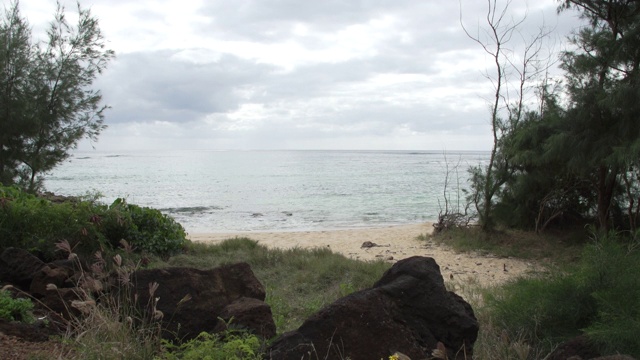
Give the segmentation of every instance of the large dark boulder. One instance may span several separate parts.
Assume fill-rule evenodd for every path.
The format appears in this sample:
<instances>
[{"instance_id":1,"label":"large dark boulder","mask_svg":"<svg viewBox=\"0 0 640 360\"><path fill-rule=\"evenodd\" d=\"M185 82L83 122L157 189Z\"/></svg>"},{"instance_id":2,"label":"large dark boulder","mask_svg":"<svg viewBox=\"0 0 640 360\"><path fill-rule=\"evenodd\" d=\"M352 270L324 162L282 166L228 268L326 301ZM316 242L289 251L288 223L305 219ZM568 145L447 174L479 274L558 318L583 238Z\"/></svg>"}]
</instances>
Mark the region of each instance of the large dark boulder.
<instances>
[{"instance_id":1,"label":"large dark boulder","mask_svg":"<svg viewBox=\"0 0 640 360\"><path fill-rule=\"evenodd\" d=\"M371 288L351 294L322 309L304 322L297 330L284 334L274 342L268 351L267 358L282 360L328 358L349 358L353 360L386 358L397 351L415 359L430 358L439 341L446 347L448 359L463 359L472 357L473 347L479 328L472 309L462 298L446 290L439 268L434 259L426 257L412 257L398 262Z\"/></svg>"},{"instance_id":2,"label":"large dark boulder","mask_svg":"<svg viewBox=\"0 0 640 360\"><path fill-rule=\"evenodd\" d=\"M224 328L225 315L233 314L233 325L243 327L265 338L275 337L275 327L269 306L265 302L265 289L256 277L247 263L239 263L208 270L201 270L190 268L173 268L140 270L133 273L131 279L134 286L134 294L137 298L138 304L145 307L153 317L152 300L158 298L155 310L157 315L162 317L164 331L163 336L167 338L186 340L196 337L200 332L211 332ZM154 282L158 284L157 290L150 295L150 288Z\"/></svg>"},{"instance_id":3,"label":"large dark boulder","mask_svg":"<svg viewBox=\"0 0 640 360\"><path fill-rule=\"evenodd\" d=\"M25 290L29 289L34 274L40 270L45 264L38 258L26 250L18 248L8 247L0 255L0 283L9 283Z\"/></svg>"}]
</instances>

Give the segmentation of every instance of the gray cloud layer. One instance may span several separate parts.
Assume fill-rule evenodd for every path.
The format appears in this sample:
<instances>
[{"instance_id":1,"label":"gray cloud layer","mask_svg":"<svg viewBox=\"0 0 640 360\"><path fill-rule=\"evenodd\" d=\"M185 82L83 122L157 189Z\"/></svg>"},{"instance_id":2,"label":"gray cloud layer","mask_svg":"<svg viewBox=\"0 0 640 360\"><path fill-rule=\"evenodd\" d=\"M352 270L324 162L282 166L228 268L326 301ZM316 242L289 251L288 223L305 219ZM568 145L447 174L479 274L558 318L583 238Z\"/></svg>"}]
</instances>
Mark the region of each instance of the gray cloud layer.
<instances>
[{"instance_id":1,"label":"gray cloud layer","mask_svg":"<svg viewBox=\"0 0 640 360\"><path fill-rule=\"evenodd\" d=\"M200 3L164 1L159 3L97 0L91 5L118 57L97 83L111 109L107 115L108 131L104 133L98 148L144 148L165 147L188 148L361 148L486 149L490 146L486 104L484 100L492 91L491 83L481 75L488 65L481 48L466 37L460 26L458 2L406 0L390 1L335 1L259 0L218 1ZM549 0L528 8L529 20L523 27L523 37L545 22L556 27L555 34L563 36L578 23L570 15L558 19L555 13L556 2ZM472 30L482 23L486 10L486 2L463 1L463 20ZM510 16L518 17L528 11L524 2L512 2ZM41 15L34 7L23 13Z\"/></svg>"}]
</instances>

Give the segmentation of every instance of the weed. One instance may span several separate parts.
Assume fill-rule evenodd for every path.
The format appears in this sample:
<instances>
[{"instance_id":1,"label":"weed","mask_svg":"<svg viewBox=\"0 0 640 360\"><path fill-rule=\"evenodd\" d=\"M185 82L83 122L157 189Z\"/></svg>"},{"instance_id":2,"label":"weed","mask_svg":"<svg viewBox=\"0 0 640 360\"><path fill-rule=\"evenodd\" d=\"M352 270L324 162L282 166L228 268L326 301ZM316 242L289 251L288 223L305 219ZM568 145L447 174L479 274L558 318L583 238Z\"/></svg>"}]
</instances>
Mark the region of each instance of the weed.
<instances>
[{"instance_id":1,"label":"weed","mask_svg":"<svg viewBox=\"0 0 640 360\"><path fill-rule=\"evenodd\" d=\"M18 321L27 323L31 323L35 320L32 313L33 307L33 303L28 299L12 297L9 291L2 289L0 292L0 318L9 321Z\"/></svg>"},{"instance_id":2,"label":"weed","mask_svg":"<svg viewBox=\"0 0 640 360\"><path fill-rule=\"evenodd\" d=\"M245 331L232 329L227 326L227 330L221 333L216 334L212 334L204 332L200 334L195 338L179 345L175 345L167 341L162 341L166 351L162 357L168 360L198 360L202 359L219 360L256 360L263 359L263 354L261 350L263 347L261 340L256 336Z\"/></svg>"}]
</instances>

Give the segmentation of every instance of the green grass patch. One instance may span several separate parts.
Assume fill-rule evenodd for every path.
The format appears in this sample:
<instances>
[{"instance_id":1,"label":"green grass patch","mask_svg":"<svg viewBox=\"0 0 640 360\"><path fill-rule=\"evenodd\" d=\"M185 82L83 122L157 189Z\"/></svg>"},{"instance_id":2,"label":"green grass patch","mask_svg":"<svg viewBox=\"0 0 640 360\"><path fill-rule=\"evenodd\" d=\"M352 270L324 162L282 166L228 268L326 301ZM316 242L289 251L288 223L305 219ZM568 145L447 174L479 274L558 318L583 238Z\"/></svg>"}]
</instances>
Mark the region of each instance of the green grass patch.
<instances>
[{"instance_id":1,"label":"green grass patch","mask_svg":"<svg viewBox=\"0 0 640 360\"><path fill-rule=\"evenodd\" d=\"M518 230L498 230L487 233L476 227L449 230L430 237L423 235L419 236L421 240L433 239L436 243L446 245L459 252L477 252L481 254L492 254L497 256L544 261L556 263L576 262L587 237L583 229L567 232L546 233L540 234Z\"/></svg>"},{"instance_id":2,"label":"green grass patch","mask_svg":"<svg viewBox=\"0 0 640 360\"><path fill-rule=\"evenodd\" d=\"M247 238L234 238L217 244L191 243L184 254L173 257L168 261L154 266L189 266L204 269L242 261L247 262L267 290L267 303L271 306L278 333L282 333L296 328L310 315L326 305L351 292L369 287L391 266L383 261L365 262L349 259L328 249L322 248L309 250L297 248L284 250L276 249L269 249L255 241Z\"/></svg>"},{"instance_id":3,"label":"green grass patch","mask_svg":"<svg viewBox=\"0 0 640 360\"><path fill-rule=\"evenodd\" d=\"M625 353L636 357L640 357L640 345L637 340L637 336L640 332L640 279L637 275L640 271L640 255L637 244L616 236L605 236L597 239L585 247L579 262L562 267L553 275L543 278L518 279L488 294L486 300L495 322L511 336L521 337L531 344L550 349L551 345L583 333L588 335L599 347L603 353Z\"/></svg>"}]
</instances>

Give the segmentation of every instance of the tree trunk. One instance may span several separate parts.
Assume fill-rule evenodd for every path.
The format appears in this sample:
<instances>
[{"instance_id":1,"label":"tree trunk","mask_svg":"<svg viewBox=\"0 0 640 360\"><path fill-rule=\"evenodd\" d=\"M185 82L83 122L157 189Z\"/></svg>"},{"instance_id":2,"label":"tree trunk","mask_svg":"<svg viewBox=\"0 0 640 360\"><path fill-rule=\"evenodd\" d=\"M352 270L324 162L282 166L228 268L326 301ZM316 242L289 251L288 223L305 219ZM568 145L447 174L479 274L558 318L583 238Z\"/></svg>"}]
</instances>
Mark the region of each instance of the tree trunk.
<instances>
[{"instance_id":1,"label":"tree trunk","mask_svg":"<svg viewBox=\"0 0 640 360\"><path fill-rule=\"evenodd\" d=\"M617 173L614 169L611 169L604 165L601 165L598 170L597 217L600 230L607 232L610 228L609 216L614 189L616 183Z\"/></svg>"}]
</instances>

